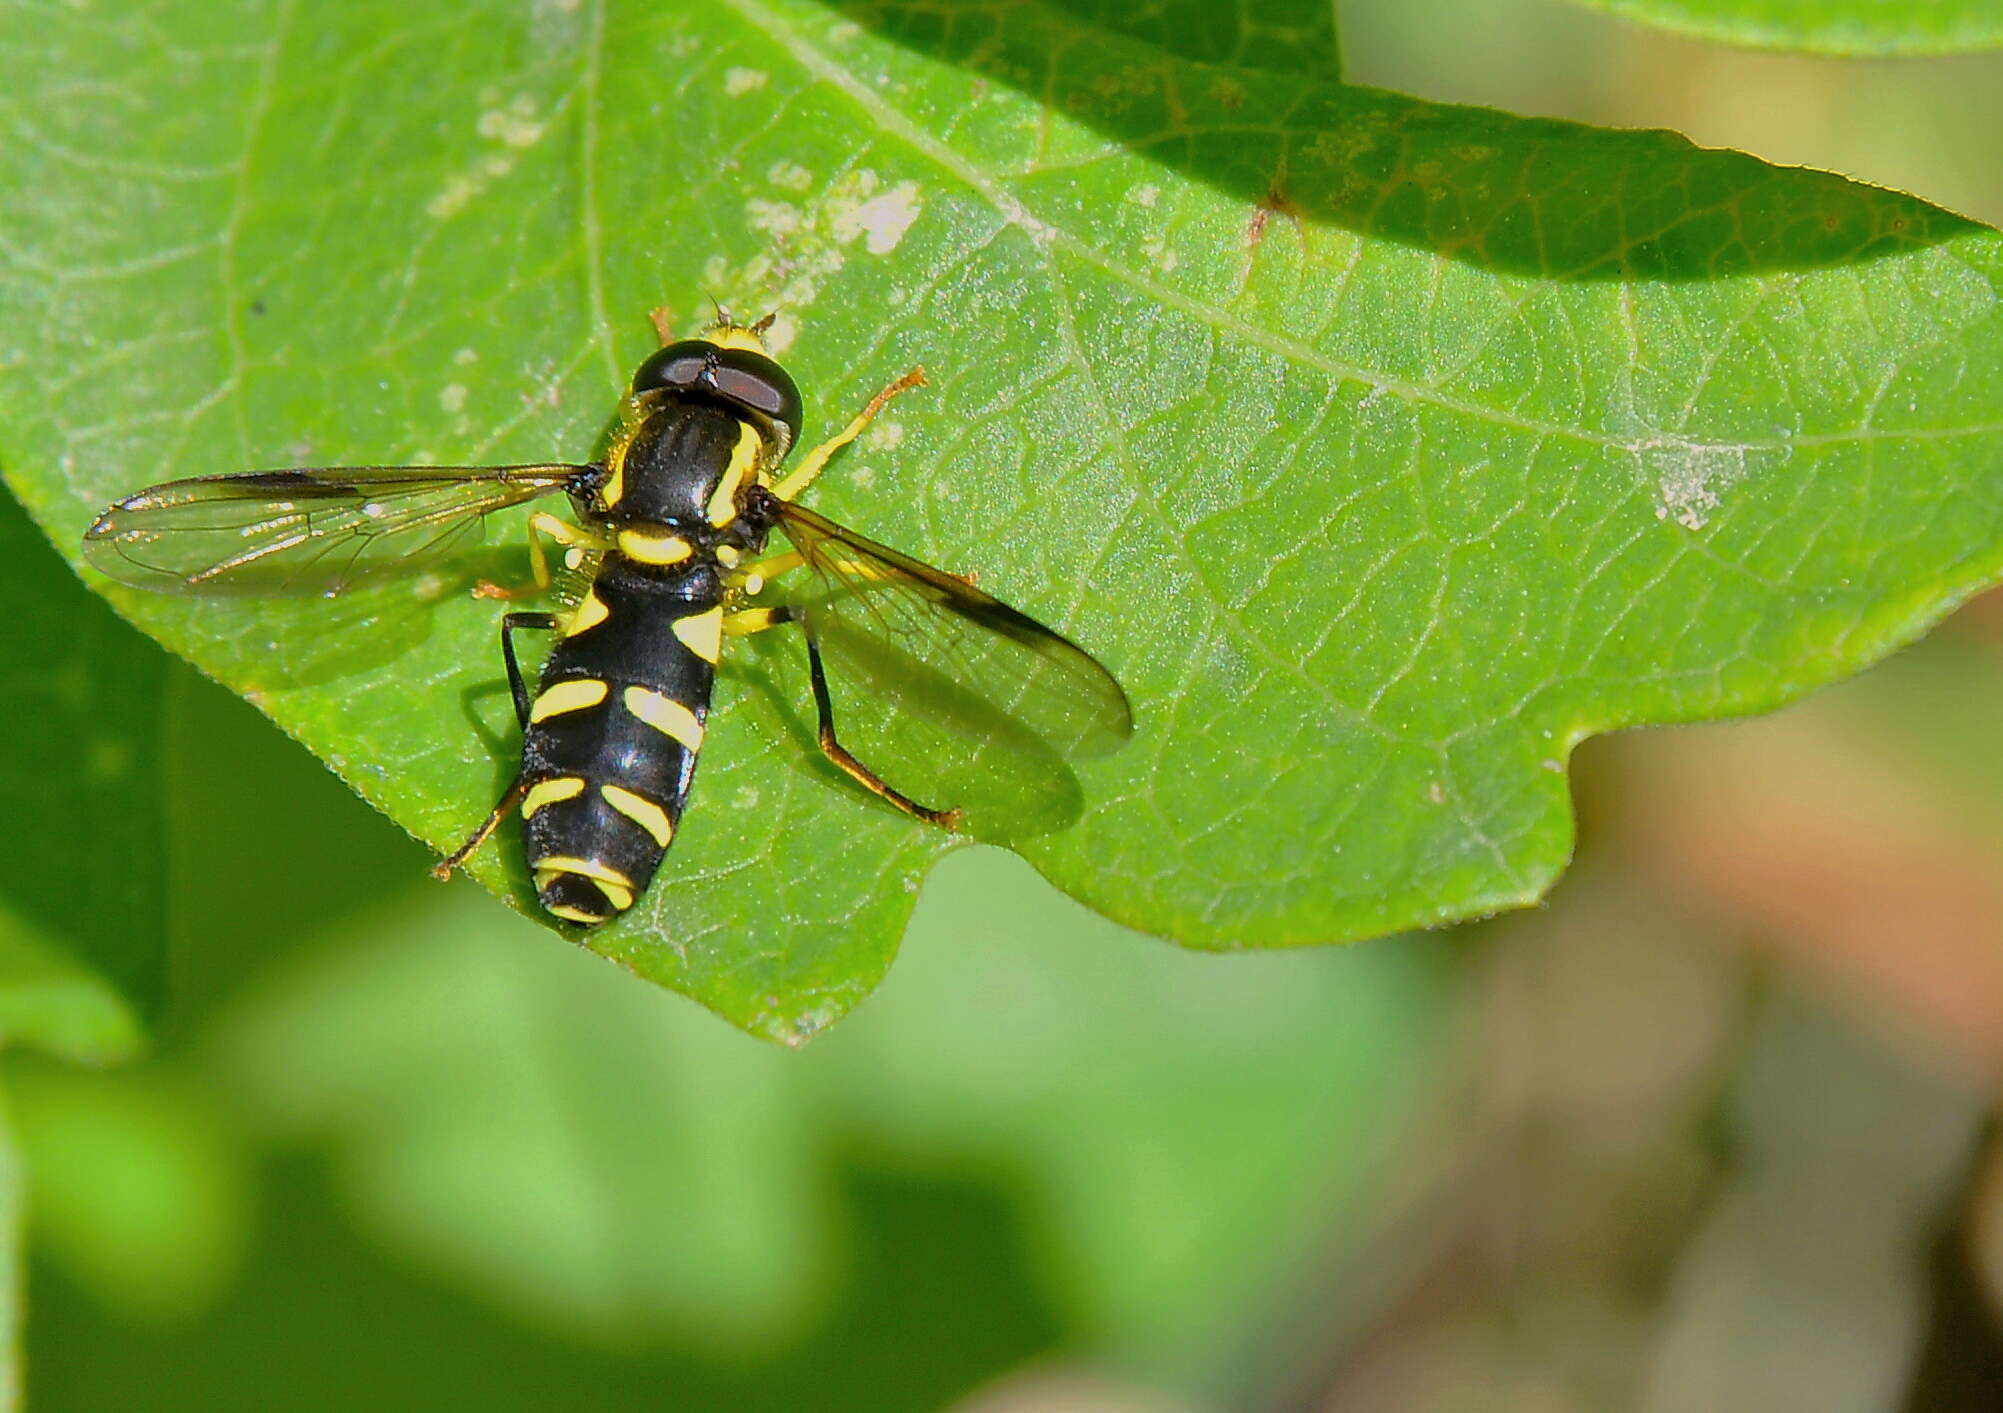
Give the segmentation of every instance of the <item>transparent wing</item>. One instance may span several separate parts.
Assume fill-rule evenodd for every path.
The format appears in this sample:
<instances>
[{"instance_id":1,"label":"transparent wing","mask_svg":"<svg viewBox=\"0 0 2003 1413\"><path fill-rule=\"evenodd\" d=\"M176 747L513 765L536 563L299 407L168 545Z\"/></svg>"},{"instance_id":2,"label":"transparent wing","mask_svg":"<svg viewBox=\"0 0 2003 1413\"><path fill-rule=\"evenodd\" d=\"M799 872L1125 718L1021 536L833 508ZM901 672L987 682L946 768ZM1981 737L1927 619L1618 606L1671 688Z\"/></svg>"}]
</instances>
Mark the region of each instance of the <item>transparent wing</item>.
<instances>
[{"instance_id":1,"label":"transparent wing","mask_svg":"<svg viewBox=\"0 0 2003 1413\"><path fill-rule=\"evenodd\" d=\"M997 744L1020 755L1049 753L1070 758L1106 753L1123 744L1132 733L1131 709L1124 692L1106 668L1069 640L960 579L863 537L790 501L780 506L778 523L821 582L804 604L806 625L829 657L894 711L922 716L977 745Z\"/></svg>"},{"instance_id":2,"label":"transparent wing","mask_svg":"<svg viewBox=\"0 0 2003 1413\"><path fill-rule=\"evenodd\" d=\"M229 594L336 594L376 578L443 557L478 537L484 515L564 489L596 468L561 463L494 467L396 467L320 468L201 477L163 483L120 500L101 513L85 533L82 550L93 567L123 583L158 592Z\"/></svg>"}]
</instances>

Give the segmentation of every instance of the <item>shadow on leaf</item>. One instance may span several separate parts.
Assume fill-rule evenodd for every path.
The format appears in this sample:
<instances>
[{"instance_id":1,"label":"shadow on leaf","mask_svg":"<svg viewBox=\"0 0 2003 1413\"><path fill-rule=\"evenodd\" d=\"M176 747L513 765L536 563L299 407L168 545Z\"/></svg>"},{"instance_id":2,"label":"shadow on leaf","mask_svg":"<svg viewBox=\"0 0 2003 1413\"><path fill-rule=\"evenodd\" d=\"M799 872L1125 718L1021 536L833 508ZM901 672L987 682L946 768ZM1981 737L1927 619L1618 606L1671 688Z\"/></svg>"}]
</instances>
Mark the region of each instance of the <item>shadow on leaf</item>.
<instances>
[{"instance_id":1,"label":"shadow on leaf","mask_svg":"<svg viewBox=\"0 0 2003 1413\"><path fill-rule=\"evenodd\" d=\"M846 15L911 50L1016 89L1053 110L1054 119L1088 124L1110 140L1245 203L1247 246L1274 220L1340 228L1370 239L1393 241L1496 272L1547 279L1689 281L1853 265L1929 246L1984 228L1912 197L1806 168L1777 167L1736 151L1701 148L1676 132L1604 129L1423 100L1306 76L1192 61L1108 26L1094 27L1047 3L995 6L987 0L835 0ZM1007 179L1033 215L1062 229L1064 202L1076 198L1075 167Z\"/></svg>"}]
</instances>

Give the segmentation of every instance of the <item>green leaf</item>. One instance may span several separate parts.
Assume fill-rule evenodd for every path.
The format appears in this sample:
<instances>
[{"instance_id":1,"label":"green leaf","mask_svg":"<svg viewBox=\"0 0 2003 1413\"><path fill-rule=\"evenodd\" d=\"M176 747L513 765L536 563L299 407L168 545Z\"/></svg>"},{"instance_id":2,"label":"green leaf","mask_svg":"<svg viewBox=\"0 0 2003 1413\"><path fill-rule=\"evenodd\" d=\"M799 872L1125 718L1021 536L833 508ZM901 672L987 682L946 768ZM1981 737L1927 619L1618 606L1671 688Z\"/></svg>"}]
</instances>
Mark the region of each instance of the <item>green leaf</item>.
<instances>
[{"instance_id":1,"label":"green leaf","mask_svg":"<svg viewBox=\"0 0 2003 1413\"><path fill-rule=\"evenodd\" d=\"M981 582L1101 655L1134 697L1139 735L1123 753L1082 768L1076 827L1018 845L1044 876L1115 919L1201 947L1238 948L1357 938L1533 901L1571 851L1566 758L1595 731L1766 709L1872 662L1999 573L1997 236L1910 198L1649 133L1597 131L1334 85L1323 70L1208 66L1041 4L471 5L419 12L237 1L203 7L36 6L32 44L7 50L4 248L0 304L30 350L0 381L8 476L64 548L113 495L170 476L264 465L588 456L603 436L653 304L779 311L774 337L824 431L915 362L933 376L813 490L816 508ZM812 752L798 645L771 633L733 656L683 837L644 906L590 945L764 1035L797 1042L847 1010L882 977L927 868L955 845L850 790ZM178 602L117 593L120 610L256 703L408 829L442 850L464 835L513 772L491 608L439 577L327 603ZM475 872L518 907L529 902L505 835Z\"/></svg>"},{"instance_id":2,"label":"green leaf","mask_svg":"<svg viewBox=\"0 0 2003 1413\"><path fill-rule=\"evenodd\" d=\"M139 1016L157 1004L165 955L163 797L158 738L161 691L168 661L83 588L10 497L0 493L0 603L7 604L9 650L0 663L0 794L14 822L0 851L0 1042L30 1044L76 1061L102 1063L130 1056L143 1042Z\"/></svg>"},{"instance_id":3,"label":"green leaf","mask_svg":"<svg viewBox=\"0 0 2003 1413\"><path fill-rule=\"evenodd\" d=\"M1901 0L1573 0L1580 4L1695 38L1756 47L1834 55L1911 55L1971 52L2003 48L2003 14L1988 0L1927 0L1919 5Z\"/></svg>"}]
</instances>

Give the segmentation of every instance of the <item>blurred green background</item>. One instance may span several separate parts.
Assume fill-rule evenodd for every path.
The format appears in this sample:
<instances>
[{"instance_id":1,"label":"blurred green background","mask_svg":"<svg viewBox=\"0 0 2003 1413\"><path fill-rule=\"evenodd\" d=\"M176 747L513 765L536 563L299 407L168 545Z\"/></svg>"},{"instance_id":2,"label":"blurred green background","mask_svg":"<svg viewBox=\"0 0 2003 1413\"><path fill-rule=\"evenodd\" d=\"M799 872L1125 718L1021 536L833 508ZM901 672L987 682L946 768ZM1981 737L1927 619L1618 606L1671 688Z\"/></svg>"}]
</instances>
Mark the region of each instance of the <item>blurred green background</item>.
<instances>
[{"instance_id":1,"label":"blurred green background","mask_svg":"<svg viewBox=\"0 0 2003 1413\"><path fill-rule=\"evenodd\" d=\"M797 1055L767 1047L514 917L472 886L429 884L426 855L243 704L124 632L135 671L163 674L173 1001L152 1059L96 1072L9 1050L5 1083L32 1193L26 1372L37 1410L595 1409L1366 1410L1992 1409L2003 1405L2003 1177L1986 1114L2003 1058L2003 606L1978 600L1924 645L1777 718L1598 741L1582 753L1582 859L1543 910L1453 932L1296 954L1188 955L1093 918L996 850L958 853L930 880L891 980L851 1019ZM1893 185L1986 220L2003 220L2003 59L1831 63L1703 48L1548 0L1352 0L1342 7L1345 66L1355 82L1601 124L1674 126L1700 140Z\"/></svg>"}]
</instances>

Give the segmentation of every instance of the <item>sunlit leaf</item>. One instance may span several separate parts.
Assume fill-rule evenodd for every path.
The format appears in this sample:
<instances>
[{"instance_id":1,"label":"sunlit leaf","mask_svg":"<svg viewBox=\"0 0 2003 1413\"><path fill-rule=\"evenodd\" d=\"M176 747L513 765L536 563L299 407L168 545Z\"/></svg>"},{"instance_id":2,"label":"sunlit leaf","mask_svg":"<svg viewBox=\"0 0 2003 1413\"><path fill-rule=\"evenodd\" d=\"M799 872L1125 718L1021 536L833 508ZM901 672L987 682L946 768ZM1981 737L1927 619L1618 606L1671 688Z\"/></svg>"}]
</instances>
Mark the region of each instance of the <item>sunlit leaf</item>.
<instances>
[{"instance_id":1,"label":"sunlit leaf","mask_svg":"<svg viewBox=\"0 0 2003 1413\"><path fill-rule=\"evenodd\" d=\"M1327 60L1206 65L1156 31L1040 3L481 4L411 12L231 0L197 7L35 5L5 67L1 309L20 351L0 378L0 463L47 530L68 551L96 506L147 481L254 466L590 456L649 337L646 308L777 310L774 336L823 433L914 362L931 375L811 493L815 508L979 582L1102 656L1134 699L1139 734L1124 752L1078 765L1077 824L1016 845L1048 878L1117 920L1197 946L1235 948L1349 939L1528 903L1550 885L1572 848L1566 759L1594 731L1768 709L1910 640L2003 566L1997 236L1907 197L1646 133L1599 131L1336 86ZM772 633L734 657L676 852L642 907L591 945L764 1035L797 1041L846 1011L882 977L926 869L955 842L880 808L817 759L798 643ZM466 833L513 772L492 608L438 575L335 601L259 605L114 597L135 623L249 697L409 830L442 850ZM506 832L475 872L519 907L530 901Z\"/></svg>"}]
</instances>

